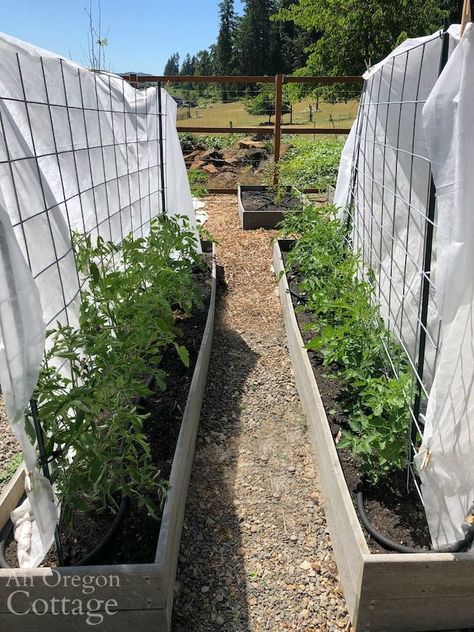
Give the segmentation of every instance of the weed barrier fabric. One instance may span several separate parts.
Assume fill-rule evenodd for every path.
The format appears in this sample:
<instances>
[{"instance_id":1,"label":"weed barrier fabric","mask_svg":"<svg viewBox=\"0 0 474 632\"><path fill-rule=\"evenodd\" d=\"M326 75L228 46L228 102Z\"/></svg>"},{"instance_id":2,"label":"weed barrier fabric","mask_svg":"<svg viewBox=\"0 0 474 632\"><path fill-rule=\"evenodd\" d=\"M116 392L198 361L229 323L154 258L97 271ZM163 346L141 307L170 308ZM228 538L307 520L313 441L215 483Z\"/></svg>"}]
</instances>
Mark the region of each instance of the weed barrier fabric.
<instances>
[{"instance_id":1,"label":"weed barrier fabric","mask_svg":"<svg viewBox=\"0 0 474 632\"><path fill-rule=\"evenodd\" d=\"M80 285L71 242L71 233L75 231L119 243L130 231L136 236L146 236L152 219L165 211L171 215L186 215L195 227L193 203L176 128L176 103L165 91L154 88L136 90L120 77L104 72L92 72L70 61L0 33L0 381L10 423L23 451L27 472L30 528L21 567L38 566L52 544L59 511L50 485L37 466L37 453L26 432L24 414L36 384L44 351L45 330L57 324L77 326Z\"/></svg>"},{"instance_id":2,"label":"weed barrier fabric","mask_svg":"<svg viewBox=\"0 0 474 632\"><path fill-rule=\"evenodd\" d=\"M431 174L436 190L436 201L427 324L427 341L423 380L428 395L425 407L421 411L424 423L422 442L414 461L422 483L423 500L434 547L449 545L464 537L463 524L474 500L474 295L474 224L472 212L474 193L472 174L474 151L472 136L474 125L472 70L474 63L474 31L470 23L461 39L459 25L450 26L448 60L440 74L441 39L438 32L429 37L407 40L384 60L365 74L366 85L358 117L346 144L340 166L335 201L343 218L348 202L352 201L352 242L376 278L377 296L385 322L415 363L419 338L419 312L422 292L424 247Z\"/></svg>"}]
</instances>

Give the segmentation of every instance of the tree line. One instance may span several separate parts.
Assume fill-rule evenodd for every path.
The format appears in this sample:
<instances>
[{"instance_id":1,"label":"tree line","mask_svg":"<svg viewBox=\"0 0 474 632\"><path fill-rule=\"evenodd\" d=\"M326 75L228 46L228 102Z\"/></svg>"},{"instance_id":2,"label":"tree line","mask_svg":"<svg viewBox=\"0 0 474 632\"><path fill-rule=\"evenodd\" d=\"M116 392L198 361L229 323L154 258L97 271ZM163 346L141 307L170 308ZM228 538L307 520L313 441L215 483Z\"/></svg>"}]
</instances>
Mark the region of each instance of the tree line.
<instances>
[{"instance_id":1,"label":"tree line","mask_svg":"<svg viewBox=\"0 0 474 632\"><path fill-rule=\"evenodd\" d=\"M342 75L361 74L367 67L383 58L403 39L428 34L443 26L446 21L459 22L463 0L244 0L244 15L238 16L235 12L233 0L220 0L219 5L220 25L217 41L208 48L193 55L187 54L181 61L178 53L171 54L164 69L164 75L273 75L277 73L324 75Z\"/></svg>"}]
</instances>

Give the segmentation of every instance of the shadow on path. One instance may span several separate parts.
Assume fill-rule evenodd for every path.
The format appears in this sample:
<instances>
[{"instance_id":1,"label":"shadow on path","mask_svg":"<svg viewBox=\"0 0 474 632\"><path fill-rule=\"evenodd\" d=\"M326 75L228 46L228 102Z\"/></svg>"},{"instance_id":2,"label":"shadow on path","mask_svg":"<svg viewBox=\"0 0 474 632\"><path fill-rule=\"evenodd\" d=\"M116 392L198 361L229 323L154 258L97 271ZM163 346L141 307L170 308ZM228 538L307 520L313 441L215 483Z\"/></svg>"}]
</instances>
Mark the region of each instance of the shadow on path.
<instances>
[{"instance_id":1,"label":"shadow on path","mask_svg":"<svg viewBox=\"0 0 474 632\"><path fill-rule=\"evenodd\" d=\"M258 358L238 333L224 326L218 310L211 361L192 478L189 490L176 584L173 623L173 632L205 632L209 630L249 631L246 587L247 579L241 552L241 528L234 504L234 484L238 454L238 443L242 395L245 383Z\"/></svg>"}]
</instances>

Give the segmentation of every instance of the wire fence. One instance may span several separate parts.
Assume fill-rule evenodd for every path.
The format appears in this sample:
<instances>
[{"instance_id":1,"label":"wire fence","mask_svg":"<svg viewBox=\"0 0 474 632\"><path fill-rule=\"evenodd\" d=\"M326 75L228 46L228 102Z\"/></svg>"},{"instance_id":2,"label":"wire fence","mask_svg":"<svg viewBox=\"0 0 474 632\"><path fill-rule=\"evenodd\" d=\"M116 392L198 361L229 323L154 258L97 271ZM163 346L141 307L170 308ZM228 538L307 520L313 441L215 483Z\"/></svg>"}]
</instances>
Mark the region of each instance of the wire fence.
<instances>
[{"instance_id":1,"label":"wire fence","mask_svg":"<svg viewBox=\"0 0 474 632\"><path fill-rule=\"evenodd\" d=\"M411 387L405 395L410 412L410 427L407 431L407 468L409 481L413 482L421 496L412 461L422 436L427 401L436 366L441 333L441 323L437 317L435 267L436 251L434 247L437 227L436 208L436 193L423 134L421 115L423 106L448 58L450 41L448 33L444 32L414 47L394 55L381 66L373 69L363 88L356 131L350 197L348 208L352 247L362 255L361 273L373 283L375 297L388 330L403 351L411 373ZM397 377L400 372L400 355L393 359L388 342L383 340L392 372Z\"/></svg>"},{"instance_id":2,"label":"wire fence","mask_svg":"<svg viewBox=\"0 0 474 632\"><path fill-rule=\"evenodd\" d=\"M345 138L357 113L361 77L291 77L282 75L258 77L254 76L243 77L205 76L194 77L174 76L167 77L130 75L126 78L141 89L161 81L177 103L177 127L184 140L183 149L189 170L202 170L208 177L209 192L235 192L238 184L277 184L279 175L278 164L296 137L306 138L310 142L323 138ZM214 154L201 154L208 149L214 150ZM251 141L241 145L244 140Z\"/></svg>"}]
</instances>

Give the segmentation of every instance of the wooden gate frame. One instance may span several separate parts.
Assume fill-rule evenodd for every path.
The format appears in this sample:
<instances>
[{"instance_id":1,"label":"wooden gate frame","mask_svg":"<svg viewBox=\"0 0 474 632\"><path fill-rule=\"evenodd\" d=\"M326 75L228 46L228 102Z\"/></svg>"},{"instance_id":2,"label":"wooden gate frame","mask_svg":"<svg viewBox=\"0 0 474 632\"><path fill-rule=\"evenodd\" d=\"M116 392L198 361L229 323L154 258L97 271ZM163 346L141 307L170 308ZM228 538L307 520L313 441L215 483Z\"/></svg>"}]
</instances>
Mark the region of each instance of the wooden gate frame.
<instances>
[{"instance_id":1,"label":"wooden gate frame","mask_svg":"<svg viewBox=\"0 0 474 632\"><path fill-rule=\"evenodd\" d=\"M164 84L173 83L219 83L238 84L263 83L275 85L275 123L273 127L264 128L252 126L234 127L227 126L221 127L177 126L177 132L212 134L219 134L223 133L238 134L242 133L247 134L266 135L271 134L274 138L274 163L273 184L277 186L279 177L278 165L281 155L281 144L282 134L343 135L349 134L350 128L323 128L288 126L281 126L283 95L283 85L293 83L308 83L316 86L340 84L360 84L364 79L360 76L291 76L280 74L272 76L170 76L128 74L130 75L120 75L133 86L150 83ZM236 193L236 189L210 188L208 193ZM319 193L319 189L306 189L305 192L312 193Z\"/></svg>"}]
</instances>

